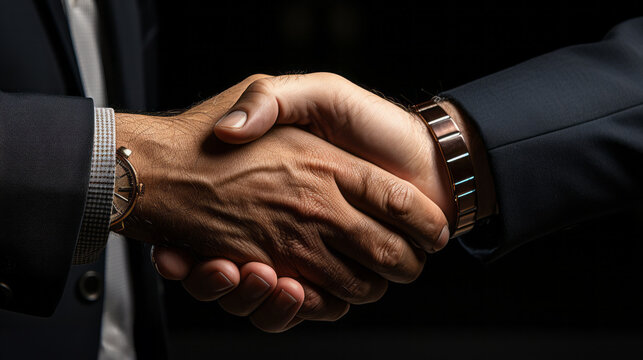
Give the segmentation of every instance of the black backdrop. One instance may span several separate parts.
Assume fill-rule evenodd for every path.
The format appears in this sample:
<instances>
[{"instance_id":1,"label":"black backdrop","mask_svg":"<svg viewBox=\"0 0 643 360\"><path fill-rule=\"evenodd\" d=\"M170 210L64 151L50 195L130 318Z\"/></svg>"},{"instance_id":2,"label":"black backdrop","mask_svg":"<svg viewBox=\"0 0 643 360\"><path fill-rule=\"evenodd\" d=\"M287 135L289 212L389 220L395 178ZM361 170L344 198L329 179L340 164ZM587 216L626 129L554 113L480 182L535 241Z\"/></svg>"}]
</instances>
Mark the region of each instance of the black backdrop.
<instances>
[{"instance_id":1,"label":"black backdrop","mask_svg":"<svg viewBox=\"0 0 643 360\"><path fill-rule=\"evenodd\" d=\"M281 335L264 334L254 329L247 319L239 319L221 311L215 303L200 303L190 298L177 283L166 283L166 299L174 356L178 358L245 357L272 354L287 358L298 356L309 358L379 358L420 356L430 358L541 358L545 356L565 358L639 358L643 356L643 287L642 236L622 231L625 226L640 225L642 212L628 216L621 214L531 243L491 264L481 264L453 242L443 252L430 256L423 275L413 284L404 286L392 285L383 299L375 304L356 306L338 323L305 323ZM326 1L259 2L167 1L158 3L160 23L160 109L180 109L223 90L253 73L282 74L296 72L330 71L338 73L364 87L376 90L407 104L561 47L599 40L614 24L637 15L634 2L511 2L479 1L472 5L459 1L396 1L388 2Z\"/></svg>"}]
</instances>

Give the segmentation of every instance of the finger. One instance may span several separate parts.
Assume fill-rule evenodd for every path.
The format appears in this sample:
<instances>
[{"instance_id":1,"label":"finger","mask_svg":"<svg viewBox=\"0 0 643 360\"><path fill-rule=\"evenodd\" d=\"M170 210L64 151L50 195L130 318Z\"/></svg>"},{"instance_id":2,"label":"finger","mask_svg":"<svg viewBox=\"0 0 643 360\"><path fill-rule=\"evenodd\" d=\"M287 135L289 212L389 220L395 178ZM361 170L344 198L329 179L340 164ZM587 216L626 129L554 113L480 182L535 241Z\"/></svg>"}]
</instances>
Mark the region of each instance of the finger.
<instances>
[{"instance_id":1,"label":"finger","mask_svg":"<svg viewBox=\"0 0 643 360\"><path fill-rule=\"evenodd\" d=\"M218 299L238 286L240 281L240 275L239 270L234 263L226 259L213 259L195 264L190 273L182 282L185 289L196 299L202 301L210 301Z\"/></svg>"},{"instance_id":2,"label":"finger","mask_svg":"<svg viewBox=\"0 0 643 360\"><path fill-rule=\"evenodd\" d=\"M152 261L160 275L169 280L182 280L186 278L190 272L195 262L194 258L190 252L184 249L176 248L172 248L161 246L152 246L150 253Z\"/></svg>"},{"instance_id":3,"label":"finger","mask_svg":"<svg viewBox=\"0 0 643 360\"><path fill-rule=\"evenodd\" d=\"M304 291L300 283L293 278L279 278L275 290L268 299L265 300L250 317L251 322L258 328L267 332L278 332L285 331L289 326L292 327L296 315L304 300Z\"/></svg>"},{"instance_id":4,"label":"finger","mask_svg":"<svg viewBox=\"0 0 643 360\"><path fill-rule=\"evenodd\" d=\"M270 295L277 285L278 280L274 269L268 265L256 262L251 262L242 266L240 270L242 279L239 286L219 299L220 306L226 311L234 315L241 316L246 316L250 314Z\"/></svg>"},{"instance_id":5,"label":"finger","mask_svg":"<svg viewBox=\"0 0 643 360\"><path fill-rule=\"evenodd\" d=\"M409 283L415 280L422 272L426 259L426 255L423 250L417 248L410 243L402 236L355 209L355 207L340 213L344 220L344 236L330 236L323 239L328 247L353 260L368 270L377 274L384 279L398 283Z\"/></svg>"},{"instance_id":6,"label":"finger","mask_svg":"<svg viewBox=\"0 0 643 360\"><path fill-rule=\"evenodd\" d=\"M320 233L323 242L292 247L288 256L294 259L308 259L304 262L294 262L296 270L304 279L318 288L323 289L331 295L351 304L362 304L369 303L379 300L387 290L388 285L386 279L356 262L351 258L340 258L328 249L325 244L332 238L337 242L352 241L346 230L338 228L330 233ZM334 219L328 220L337 223L344 222ZM333 214L333 216L342 216L342 214Z\"/></svg>"},{"instance_id":7,"label":"finger","mask_svg":"<svg viewBox=\"0 0 643 360\"><path fill-rule=\"evenodd\" d=\"M360 159L356 159L348 165L337 169L336 182L342 194L352 205L374 218L391 225L410 238L415 243L428 252L434 252L444 247L448 241L449 235L446 218L440 208L414 185ZM393 234L382 232L391 245L395 245ZM409 248L404 248L404 255L408 252Z\"/></svg>"},{"instance_id":8,"label":"finger","mask_svg":"<svg viewBox=\"0 0 643 360\"><path fill-rule=\"evenodd\" d=\"M426 259L425 253L411 244L407 239L396 230L377 221L372 217L365 214L345 201L336 203L334 215L340 219L329 219L341 225L341 232L324 237L325 244L343 255L352 259L367 269L379 275L384 279L399 283L408 283L415 280L420 274L424 266ZM373 195L365 193L374 191L374 189L356 189L361 185L354 185L364 180L358 173L343 174L339 171L336 177L337 185L343 196L350 200L355 195L355 203L359 204L361 208L368 210L372 207L382 207L381 200L375 205L371 204ZM343 195L347 192L351 192L351 196Z\"/></svg>"},{"instance_id":9,"label":"finger","mask_svg":"<svg viewBox=\"0 0 643 360\"><path fill-rule=\"evenodd\" d=\"M274 124L277 119L279 111L277 101L272 91L273 87L273 83L266 78L252 82L243 93L238 100L224 116L215 124L214 131L217 137L225 142L236 144L247 143L260 137L268 131Z\"/></svg>"},{"instance_id":10,"label":"finger","mask_svg":"<svg viewBox=\"0 0 643 360\"><path fill-rule=\"evenodd\" d=\"M302 320L327 321L336 321L345 315L350 308L350 304L334 296L303 279L297 279L303 287L305 296L303 303L296 316Z\"/></svg>"}]
</instances>

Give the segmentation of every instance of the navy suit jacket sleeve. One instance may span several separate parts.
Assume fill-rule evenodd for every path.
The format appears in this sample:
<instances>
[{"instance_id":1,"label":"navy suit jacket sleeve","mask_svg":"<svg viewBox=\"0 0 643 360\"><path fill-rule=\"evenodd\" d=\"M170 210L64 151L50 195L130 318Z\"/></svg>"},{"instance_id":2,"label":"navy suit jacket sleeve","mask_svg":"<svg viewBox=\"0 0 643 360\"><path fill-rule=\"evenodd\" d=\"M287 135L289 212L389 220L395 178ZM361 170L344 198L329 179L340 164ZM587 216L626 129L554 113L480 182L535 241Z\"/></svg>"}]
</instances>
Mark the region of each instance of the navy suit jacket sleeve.
<instances>
[{"instance_id":1,"label":"navy suit jacket sleeve","mask_svg":"<svg viewBox=\"0 0 643 360\"><path fill-rule=\"evenodd\" d=\"M489 224L460 239L469 251L485 260L492 260L520 245L558 230L575 226L611 213L628 211L643 204L643 17L620 23L600 42L561 49L443 93L470 117L477 127L487 148L499 205L499 215ZM629 226L633 224L605 224L605 226Z\"/></svg>"},{"instance_id":2,"label":"navy suit jacket sleeve","mask_svg":"<svg viewBox=\"0 0 643 360\"><path fill-rule=\"evenodd\" d=\"M90 99L66 97L0 93L0 202L2 209L0 226L0 308L43 316L52 314L62 294L80 228L89 180L94 128L93 115L93 104Z\"/></svg>"}]
</instances>

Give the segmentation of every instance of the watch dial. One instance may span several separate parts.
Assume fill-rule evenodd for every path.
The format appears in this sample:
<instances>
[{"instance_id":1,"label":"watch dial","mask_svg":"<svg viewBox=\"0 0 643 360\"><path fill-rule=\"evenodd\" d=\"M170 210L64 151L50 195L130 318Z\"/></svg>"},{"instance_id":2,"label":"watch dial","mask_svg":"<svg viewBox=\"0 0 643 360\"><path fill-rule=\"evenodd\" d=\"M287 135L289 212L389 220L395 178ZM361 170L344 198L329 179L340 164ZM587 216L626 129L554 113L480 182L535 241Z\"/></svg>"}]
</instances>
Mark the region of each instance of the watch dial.
<instances>
[{"instance_id":1,"label":"watch dial","mask_svg":"<svg viewBox=\"0 0 643 360\"><path fill-rule=\"evenodd\" d=\"M135 190L135 181L132 174L129 170L128 166L120 156L116 156L115 182L111 218L112 223L117 220L127 212L131 206L130 202L134 198Z\"/></svg>"}]
</instances>

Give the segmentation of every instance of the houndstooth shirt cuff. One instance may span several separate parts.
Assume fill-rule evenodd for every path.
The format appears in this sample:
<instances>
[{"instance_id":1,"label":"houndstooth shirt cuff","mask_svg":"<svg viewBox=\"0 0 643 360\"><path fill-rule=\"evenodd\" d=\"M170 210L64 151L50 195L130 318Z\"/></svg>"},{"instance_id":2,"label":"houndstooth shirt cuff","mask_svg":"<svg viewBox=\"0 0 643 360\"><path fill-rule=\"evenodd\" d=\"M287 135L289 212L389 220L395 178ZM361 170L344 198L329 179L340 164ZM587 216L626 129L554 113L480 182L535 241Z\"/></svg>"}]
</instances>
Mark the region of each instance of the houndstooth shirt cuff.
<instances>
[{"instance_id":1,"label":"houndstooth shirt cuff","mask_svg":"<svg viewBox=\"0 0 643 360\"><path fill-rule=\"evenodd\" d=\"M90 179L85 208L82 221L81 228L73 258L73 264L84 264L96 261L105 247L109 236L110 219L115 178L115 116L112 108L95 108L94 119L95 126L93 151L92 155Z\"/></svg>"}]
</instances>

